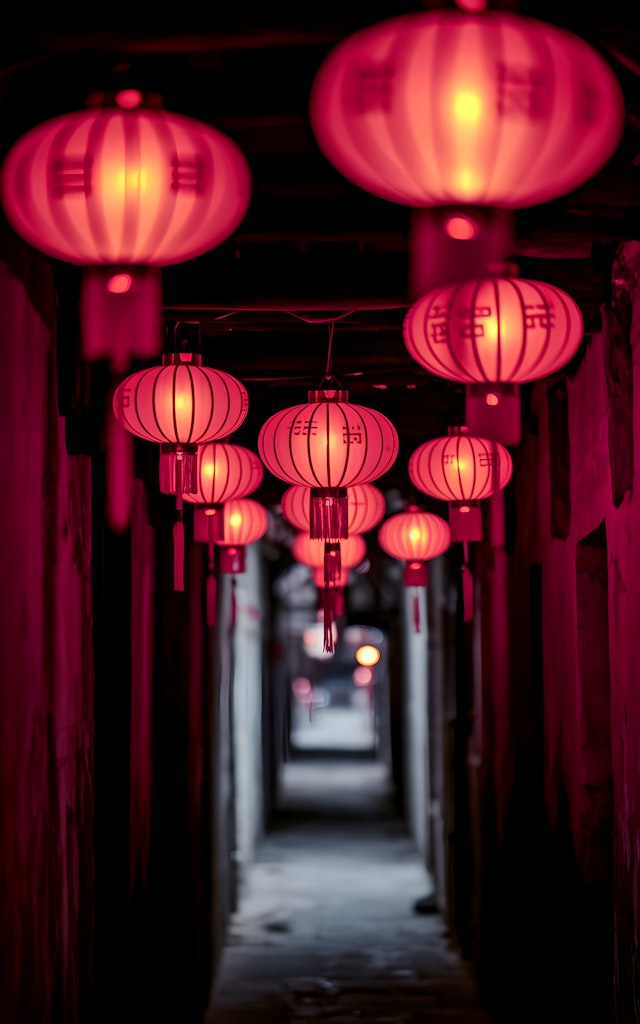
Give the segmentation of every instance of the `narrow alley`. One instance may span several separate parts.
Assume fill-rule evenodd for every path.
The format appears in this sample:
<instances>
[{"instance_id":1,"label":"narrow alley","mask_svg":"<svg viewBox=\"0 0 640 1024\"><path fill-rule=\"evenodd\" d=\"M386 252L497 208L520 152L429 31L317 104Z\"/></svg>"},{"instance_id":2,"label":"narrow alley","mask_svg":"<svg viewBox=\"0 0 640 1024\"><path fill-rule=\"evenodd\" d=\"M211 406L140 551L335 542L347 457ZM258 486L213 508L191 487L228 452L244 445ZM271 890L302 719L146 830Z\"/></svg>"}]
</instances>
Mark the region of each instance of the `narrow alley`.
<instances>
[{"instance_id":1,"label":"narrow alley","mask_svg":"<svg viewBox=\"0 0 640 1024\"><path fill-rule=\"evenodd\" d=\"M317 1020L329 1024L358 1020L381 1024L409 1022L491 1024L492 1016L483 1009L468 964L459 955L440 914L419 912L414 905L430 895L432 882L395 807L387 766L369 756L336 752L321 754L307 752L284 764L275 820L246 876L241 904L232 918L213 1001L205 1024L286 1024Z\"/></svg>"}]
</instances>

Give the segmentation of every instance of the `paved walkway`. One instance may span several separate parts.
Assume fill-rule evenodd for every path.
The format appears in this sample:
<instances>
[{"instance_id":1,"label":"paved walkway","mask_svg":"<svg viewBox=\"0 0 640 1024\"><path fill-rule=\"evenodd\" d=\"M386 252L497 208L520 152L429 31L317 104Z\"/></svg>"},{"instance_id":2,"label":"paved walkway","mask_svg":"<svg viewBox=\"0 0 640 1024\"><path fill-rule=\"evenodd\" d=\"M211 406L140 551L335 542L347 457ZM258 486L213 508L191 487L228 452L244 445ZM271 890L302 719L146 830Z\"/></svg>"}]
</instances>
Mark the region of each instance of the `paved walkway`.
<instances>
[{"instance_id":1,"label":"paved walkway","mask_svg":"<svg viewBox=\"0 0 640 1024\"><path fill-rule=\"evenodd\" d=\"M482 1009L468 969L448 940L445 924L439 914L416 914L413 903L430 892L431 880L394 809L387 769L381 762L337 756L326 758L300 758L285 765L278 815L245 881L238 912L233 917L207 1024L306 1024L310 1021L335 1024L357 1021L396 1024L492 1024L493 1018Z\"/></svg>"}]
</instances>

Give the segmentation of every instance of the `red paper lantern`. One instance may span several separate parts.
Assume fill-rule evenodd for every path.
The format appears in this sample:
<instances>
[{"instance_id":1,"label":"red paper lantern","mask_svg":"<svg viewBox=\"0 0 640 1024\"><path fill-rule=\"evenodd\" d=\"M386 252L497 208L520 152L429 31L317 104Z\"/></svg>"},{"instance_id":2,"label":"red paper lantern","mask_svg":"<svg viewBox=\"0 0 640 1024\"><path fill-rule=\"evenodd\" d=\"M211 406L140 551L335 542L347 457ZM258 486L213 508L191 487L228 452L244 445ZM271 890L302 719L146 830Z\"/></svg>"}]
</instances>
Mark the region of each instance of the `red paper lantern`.
<instances>
[{"instance_id":1,"label":"red paper lantern","mask_svg":"<svg viewBox=\"0 0 640 1024\"><path fill-rule=\"evenodd\" d=\"M385 498L381 491L372 484L355 484L347 488L347 505L348 535L365 533L379 524L384 517L386 506ZM301 485L292 485L282 494L281 503L283 517L295 528L303 531L310 530L311 488ZM330 538L336 540L341 538Z\"/></svg>"},{"instance_id":2,"label":"red paper lantern","mask_svg":"<svg viewBox=\"0 0 640 1024\"><path fill-rule=\"evenodd\" d=\"M403 324L404 342L412 358L435 375L467 384L466 422L472 432L510 444L518 444L521 436L519 384L548 376L560 369L575 355L582 341L584 329L583 319L577 303L561 289L546 283L512 277L489 277L450 284L431 290L409 308Z\"/></svg>"},{"instance_id":3,"label":"red paper lantern","mask_svg":"<svg viewBox=\"0 0 640 1024\"><path fill-rule=\"evenodd\" d=\"M408 474L415 487L432 497L448 502L451 542L482 540L482 524L480 502L505 487L511 478L513 470L512 458L507 449L499 442L470 434L468 426L449 427L448 435L425 442L411 454L408 464Z\"/></svg>"},{"instance_id":4,"label":"red paper lantern","mask_svg":"<svg viewBox=\"0 0 640 1024\"><path fill-rule=\"evenodd\" d=\"M214 546L218 553L217 568L220 573L233 575L245 572L246 558L245 552L246 546L257 542L267 531L269 523L268 513L265 507L255 500L247 498L236 498L225 502L217 513L211 508L199 507L194 510L194 541L207 543L206 612L207 624L212 627L215 623L216 587Z\"/></svg>"},{"instance_id":5,"label":"red paper lantern","mask_svg":"<svg viewBox=\"0 0 640 1024\"><path fill-rule=\"evenodd\" d=\"M248 411L248 394L242 383L226 372L203 366L200 355L174 353L163 356L162 365L139 371L125 378L116 389L113 398L113 410L116 418L130 434L161 444L163 453L175 455L175 489L178 520L174 527L174 584L176 589L184 589L182 503L185 480L190 488L195 470L198 446L213 439L230 434L244 421Z\"/></svg>"},{"instance_id":6,"label":"red paper lantern","mask_svg":"<svg viewBox=\"0 0 640 1024\"><path fill-rule=\"evenodd\" d=\"M324 568L324 579L330 584L340 577L343 568L353 568L358 565L364 560L366 553L366 542L362 536L354 534L345 539L335 542L328 542L318 538L310 538L305 532L298 532L294 538L291 550L294 559L312 568Z\"/></svg>"},{"instance_id":7,"label":"red paper lantern","mask_svg":"<svg viewBox=\"0 0 640 1024\"><path fill-rule=\"evenodd\" d=\"M333 625L334 603L331 597L331 589L341 582L343 571L359 566L366 556L366 542L362 536L354 534L340 541L328 542L318 538L311 538L305 532L298 532L294 538L291 550L292 555L295 560L312 568L322 571L323 577L324 651L333 652Z\"/></svg>"},{"instance_id":8,"label":"red paper lantern","mask_svg":"<svg viewBox=\"0 0 640 1024\"><path fill-rule=\"evenodd\" d=\"M161 110L158 97L144 97L135 90L125 90L112 97L90 97L88 109L56 117L28 131L8 151L2 169L2 202L9 224L28 242L49 256L86 267L82 280L81 307L84 354L89 359L109 357L115 370L126 370L131 357L152 358L161 351L160 317L161 301L160 267L192 259L217 246L232 233L247 212L251 189L250 167L236 144L228 136L202 122Z\"/></svg>"},{"instance_id":9,"label":"red paper lantern","mask_svg":"<svg viewBox=\"0 0 640 1024\"><path fill-rule=\"evenodd\" d=\"M290 483L310 487L310 536L315 539L334 539L348 537L348 511L347 488L355 484L368 482L384 474L393 463L398 453L399 443L397 432L388 418L378 411L348 402L348 392L341 390L316 390L308 392L308 403L287 408L271 416L261 428L258 439L258 449L264 465L275 476Z\"/></svg>"},{"instance_id":10,"label":"red paper lantern","mask_svg":"<svg viewBox=\"0 0 640 1024\"><path fill-rule=\"evenodd\" d=\"M208 571L206 584L207 602L207 623L212 626L215 621L215 609L214 544L225 545L220 548L218 560L220 571L229 573L244 572L245 559L244 546L258 539L268 528L268 515L260 504L245 497L259 486L263 478L263 467L256 454L244 447L223 442L215 442L199 446L198 461L194 492L182 494L186 501L197 504L194 513L194 540L208 543Z\"/></svg>"},{"instance_id":11,"label":"red paper lantern","mask_svg":"<svg viewBox=\"0 0 640 1024\"><path fill-rule=\"evenodd\" d=\"M408 587L426 586L428 582L428 561L443 554L449 547L451 542L450 528L444 519L434 514L427 512L416 505L411 504L402 512L393 515L383 522L378 531L378 541L383 551L391 557L405 562L403 577L403 584ZM416 632L420 631L418 596L416 591L414 595L414 621Z\"/></svg>"},{"instance_id":12,"label":"red paper lantern","mask_svg":"<svg viewBox=\"0 0 640 1024\"><path fill-rule=\"evenodd\" d=\"M415 207L468 204L516 209L546 202L573 190L597 173L613 154L621 138L625 117L622 89L608 64L590 45L568 31L534 19L500 11L471 12L440 10L400 15L353 33L331 51L316 74L310 97L310 124L320 147L331 163L356 185L387 200Z\"/></svg>"},{"instance_id":13,"label":"red paper lantern","mask_svg":"<svg viewBox=\"0 0 640 1024\"><path fill-rule=\"evenodd\" d=\"M190 481L183 480L183 500L216 510L231 499L244 497L257 489L263 481L264 469L258 455L246 447L226 441L215 441L198 445L195 468ZM169 453L160 456L160 490L164 493L176 493L175 467L176 463L175 454Z\"/></svg>"}]
</instances>

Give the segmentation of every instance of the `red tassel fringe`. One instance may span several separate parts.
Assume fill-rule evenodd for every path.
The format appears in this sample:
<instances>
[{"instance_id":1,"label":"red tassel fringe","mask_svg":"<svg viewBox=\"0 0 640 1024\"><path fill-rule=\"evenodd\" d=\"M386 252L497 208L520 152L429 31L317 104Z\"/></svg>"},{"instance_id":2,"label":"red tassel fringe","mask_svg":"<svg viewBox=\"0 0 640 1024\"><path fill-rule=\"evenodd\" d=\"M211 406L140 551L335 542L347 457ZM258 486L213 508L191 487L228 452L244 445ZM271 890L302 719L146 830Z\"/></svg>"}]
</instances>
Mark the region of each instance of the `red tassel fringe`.
<instances>
[{"instance_id":1,"label":"red tassel fringe","mask_svg":"<svg viewBox=\"0 0 640 1024\"><path fill-rule=\"evenodd\" d=\"M311 488L310 501L310 539L323 539L327 541L335 541L348 538L348 500L346 488Z\"/></svg>"},{"instance_id":2,"label":"red tassel fringe","mask_svg":"<svg viewBox=\"0 0 640 1024\"><path fill-rule=\"evenodd\" d=\"M419 594L416 588L413 597L413 608L414 630L417 633L421 632L420 621L420 607Z\"/></svg>"},{"instance_id":3,"label":"red tassel fringe","mask_svg":"<svg viewBox=\"0 0 640 1024\"><path fill-rule=\"evenodd\" d=\"M180 519L174 524L173 531L174 557L174 590L184 590L184 529L182 520Z\"/></svg>"},{"instance_id":4,"label":"red tassel fringe","mask_svg":"<svg viewBox=\"0 0 640 1024\"><path fill-rule=\"evenodd\" d=\"M207 626L212 627L216 624L217 581L213 572L209 572L206 578L206 618Z\"/></svg>"},{"instance_id":5,"label":"red tassel fringe","mask_svg":"<svg viewBox=\"0 0 640 1024\"><path fill-rule=\"evenodd\" d=\"M322 590L322 606L324 621L324 629L323 650L328 653L334 653L333 630L333 594L330 588L324 587Z\"/></svg>"}]
</instances>

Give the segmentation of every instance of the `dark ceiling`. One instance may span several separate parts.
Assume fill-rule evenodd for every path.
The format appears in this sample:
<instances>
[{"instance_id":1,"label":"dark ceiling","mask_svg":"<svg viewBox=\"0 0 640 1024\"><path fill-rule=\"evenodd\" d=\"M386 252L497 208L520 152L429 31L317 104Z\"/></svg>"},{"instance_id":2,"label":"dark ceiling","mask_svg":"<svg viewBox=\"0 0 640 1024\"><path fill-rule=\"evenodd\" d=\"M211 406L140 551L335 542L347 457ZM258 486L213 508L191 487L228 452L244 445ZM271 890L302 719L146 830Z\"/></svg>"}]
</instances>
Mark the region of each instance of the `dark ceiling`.
<instances>
[{"instance_id":1,"label":"dark ceiling","mask_svg":"<svg viewBox=\"0 0 640 1024\"><path fill-rule=\"evenodd\" d=\"M230 2L211 13L206 7L191 26L176 11L147 8L146 17L135 18L135 7L127 6L128 18L106 20L100 28L71 27L38 14L37 28L4 33L0 42L3 148L43 119L84 107L87 95L129 86L160 94L165 109L197 118L224 131L238 144L250 164L253 188L249 211L231 238L205 256L162 270L167 337L175 333L199 339L205 363L232 372L247 385L250 403L249 417L234 439L256 451L257 434L265 418L282 407L306 401L307 389L318 387L325 374L332 328L331 370L354 401L380 409L394 422L402 441L398 461L382 483L408 491L407 457L422 441L446 432L447 425L463 422L463 387L429 375L409 357L402 340L402 322L406 310L409 209L365 193L342 177L321 154L308 123L308 98L315 73L330 49L351 32L397 14L450 4L415 4L265 5ZM559 1L552 3L493 4L570 29L592 44L609 61L623 88L628 117L622 142L606 168L577 191L553 202L514 213L514 261L522 275L555 284L569 293L582 308L587 335L600 327L600 306L608 298L612 259L618 242L640 238L640 24L635 3L610 2L597 7ZM269 500L287 485L268 478L257 496Z\"/></svg>"}]
</instances>

